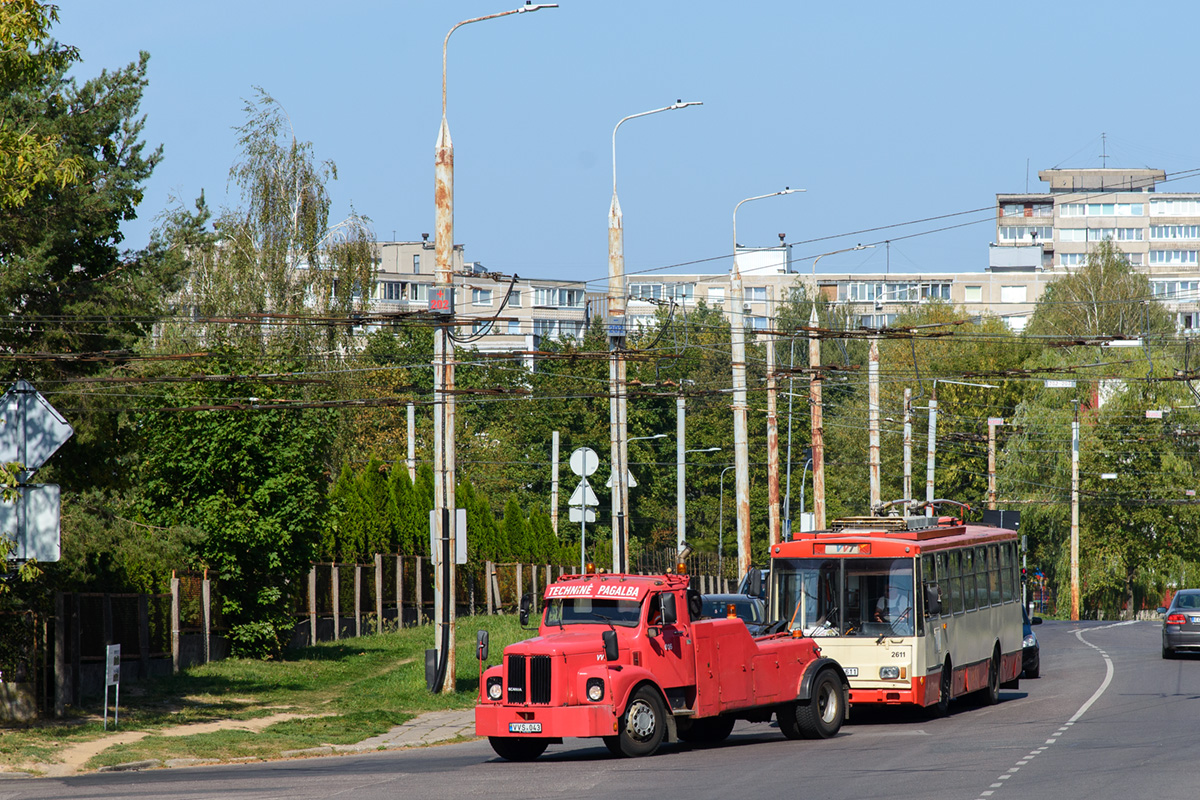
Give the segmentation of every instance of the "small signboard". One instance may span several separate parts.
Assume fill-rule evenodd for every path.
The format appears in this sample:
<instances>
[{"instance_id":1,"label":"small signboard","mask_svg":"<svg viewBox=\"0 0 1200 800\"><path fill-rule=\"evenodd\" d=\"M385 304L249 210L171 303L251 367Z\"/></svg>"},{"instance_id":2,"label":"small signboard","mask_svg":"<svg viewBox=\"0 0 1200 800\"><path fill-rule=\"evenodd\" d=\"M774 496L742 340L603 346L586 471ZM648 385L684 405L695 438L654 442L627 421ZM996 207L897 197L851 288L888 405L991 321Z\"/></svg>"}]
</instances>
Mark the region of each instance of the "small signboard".
<instances>
[{"instance_id":1,"label":"small signboard","mask_svg":"<svg viewBox=\"0 0 1200 800\"><path fill-rule=\"evenodd\" d=\"M1004 426L1004 419L1000 417L989 417L987 421L989 426Z\"/></svg>"},{"instance_id":2,"label":"small signboard","mask_svg":"<svg viewBox=\"0 0 1200 800\"><path fill-rule=\"evenodd\" d=\"M569 522L585 522L594 523L596 520L596 514L593 508L574 506L569 508Z\"/></svg>"},{"instance_id":3,"label":"small signboard","mask_svg":"<svg viewBox=\"0 0 1200 800\"><path fill-rule=\"evenodd\" d=\"M429 288L428 297L428 311L440 314L454 314L454 288L450 286L437 286Z\"/></svg>"},{"instance_id":4,"label":"small signboard","mask_svg":"<svg viewBox=\"0 0 1200 800\"><path fill-rule=\"evenodd\" d=\"M1145 411L1145 418L1150 419L1163 419L1163 410L1151 409Z\"/></svg>"},{"instance_id":5,"label":"small signboard","mask_svg":"<svg viewBox=\"0 0 1200 800\"><path fill-rule=\"evenodd\" d=\"M1044 388L1075 388L1077 383L1073 380L1063 379L1046 379L1044 382Z\"/></svg>"},{"instance_id":6,"label":"small signboard","mask_svg":"<svg viewBox=\"0 0 1200 800\"><path fill-rule=\"evenodd\" d=\"M108 697L108 690L110 686L115 688L114 717L114 728L118 726L119 706L120 662L121 644L114 644L106 647L105 699L104 710L104 729L107 730Z\"/></svg>"},{"instance_id":7,"label":"small signboard","mask_svg":"<svg viewBox=\"0 0 1200 800\"><path fill-rule=\"evenodd\" d=\"M467 523L466 508L457 508L455 516L455 564L467 564ZM430 547L431 563L435 565L439 564L442 549L436 539L436 516L439 512L435 509L429 512Z\"/></svg>"}]
</instances>

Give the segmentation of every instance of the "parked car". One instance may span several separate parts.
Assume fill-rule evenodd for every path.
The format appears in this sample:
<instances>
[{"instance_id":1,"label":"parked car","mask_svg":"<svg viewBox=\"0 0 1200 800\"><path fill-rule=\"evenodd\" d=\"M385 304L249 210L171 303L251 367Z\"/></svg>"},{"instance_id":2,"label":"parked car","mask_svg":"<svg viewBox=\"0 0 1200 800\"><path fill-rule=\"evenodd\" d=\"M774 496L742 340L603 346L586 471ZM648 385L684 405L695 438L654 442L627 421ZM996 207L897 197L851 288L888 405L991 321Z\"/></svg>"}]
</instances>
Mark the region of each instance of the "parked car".
<instances>
[{"instance_id":1,"label":"parked car","mask_svg":"<svg viewBox=\"0 0 1200 800\"><path fill-rule=\"evenodd\" d=\"M1169 607L1161 607L1157 610L1164 615L1162 638L1162 658L1167 659L1174 658L1179 650L1200 651L1200 589L1186 589L1177 591Z\"/></svg>"},{"instance_id":2,"label":"parked car","mask_svg":"<svg viewBox=\"0 0 1200 800\"><path fill-rule=\"evenodd\" d=\"M1040 678L1040 646L1036 635L1032 629L1032 625L1042 624L1042 618L1037 616L1030 617L1027 609L1023 607L1023 639L1022 660L1023 670L1022 677L1030 679Z\"/></svg>"},{"instance_id":3,"label":"parked car","mask_svg":"<svg viewBox=\"0 0 1200 800\"><path fill-rule=\"evenodd\" d=\"M744 594L704 594L702 598L703 609L702 616L706 618L722 618L728 616L729 606L733 605L735 615L743 621L752 636L760 635L766 623L766 613L765 604L762 599Z\"/></svg>"}]
</instances>

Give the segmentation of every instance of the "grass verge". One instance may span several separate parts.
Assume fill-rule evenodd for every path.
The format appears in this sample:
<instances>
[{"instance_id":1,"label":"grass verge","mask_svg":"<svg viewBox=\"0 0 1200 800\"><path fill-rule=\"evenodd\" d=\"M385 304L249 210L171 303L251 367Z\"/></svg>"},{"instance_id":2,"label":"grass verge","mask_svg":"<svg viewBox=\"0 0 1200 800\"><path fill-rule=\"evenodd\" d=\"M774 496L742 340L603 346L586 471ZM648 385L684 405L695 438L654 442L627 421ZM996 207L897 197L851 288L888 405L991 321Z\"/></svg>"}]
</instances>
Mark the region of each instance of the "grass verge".
<instances>
[{"instance_id":1,"label":"grass verge","mask_svg":"<svg viewBox=\"0 0 1200 800\"><path fill-rule=\"evenodd\" d=\"M290 651L279 661L228 660L191 668L178 675L124 686L119 732L144 731L149 735L137 742L115 744L88 761L87 768L146 759L193 758L225 760L246 757L270 758L284 751L330 744L352 744L382 733L424 711L473 707L478 689L478 669L475 653L475 630L490 631L493 664L505 645L529 637L512 616L461 617L456 627L456 693L431 695L424 681L424 650L433 644L433 626L325 643ZM67 721L0 728L0 769L30 769L30 765L60 763L71 746L116 735L112 730L105 734L96 715L102 712L102 698L93 698L94 705ZM242 721L284 713L301 717L273 723L258 731L221 729ZM213 722L218 729L189 735L178 726Z\"/></svg>"}]
</instances>

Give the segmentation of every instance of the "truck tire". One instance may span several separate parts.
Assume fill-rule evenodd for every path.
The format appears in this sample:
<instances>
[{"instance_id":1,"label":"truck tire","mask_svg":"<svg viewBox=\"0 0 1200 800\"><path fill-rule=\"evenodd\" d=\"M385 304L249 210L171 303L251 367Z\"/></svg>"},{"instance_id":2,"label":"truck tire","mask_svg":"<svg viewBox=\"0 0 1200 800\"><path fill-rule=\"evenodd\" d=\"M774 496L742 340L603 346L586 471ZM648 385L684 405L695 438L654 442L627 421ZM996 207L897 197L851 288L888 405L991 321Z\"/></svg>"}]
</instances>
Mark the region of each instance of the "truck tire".
<instances>
[{"instance_id":1,"label":"truck tire","mask_svg":"<svg viewBox=\"0 0 1200 800\"><path fill-rule=\"evenodd\" d=\"M505 759L511 761L522 762L536 760L546 749L549 742L545 739L489 736L489 742L496 754Z\"/></svg>"},{"instance_id":2,"label":"truck tire","mask_svg":"<svg viewBox=\"0 0 1200 800\"><path fill-rule=\"evenodd\" d=\"M617 741L621 756L638 757L651 755L657 750L664 738L667 723L664 705L658 693L652 687L642 686L633 693L620 720Z\"/></svg>"},{"instance_id":3,"label":"truck tire","mask_svg":"<svg viewBox=\"0 0 1200 800\"><path fill-rule=\"evenodd\" d=\"M813 684L810 700L796 704L795 721L801 737L808 739L819 739L830 738L838 733L845 718L845 706L843 689L841 681L833 670L825 669L817 677Z\"/></svg>"},{"instance_id":4,"label":"truck tire","mask_svg":"<svg viewBox=\"0 0 1200 800\"><path fill-rule=\"evenodd\" d=\"M780 730L787 739L795 740L803 738L797 720L798 702L782 703L777 709L776 714L778 725Z\"/></svg>"},{"instance_id":5,"label":"truck tire","mask_svg":"<svg viewBox=\"0 0 1200 800\"><path fill-rule=\"evenodd\" d=\"M686 724L679 724L678 736L683 741L700 744L714 744L724 741L731 733L736 721L732 716L718 716L700 719L691 720Z\"/></svg>"}]
</instances>

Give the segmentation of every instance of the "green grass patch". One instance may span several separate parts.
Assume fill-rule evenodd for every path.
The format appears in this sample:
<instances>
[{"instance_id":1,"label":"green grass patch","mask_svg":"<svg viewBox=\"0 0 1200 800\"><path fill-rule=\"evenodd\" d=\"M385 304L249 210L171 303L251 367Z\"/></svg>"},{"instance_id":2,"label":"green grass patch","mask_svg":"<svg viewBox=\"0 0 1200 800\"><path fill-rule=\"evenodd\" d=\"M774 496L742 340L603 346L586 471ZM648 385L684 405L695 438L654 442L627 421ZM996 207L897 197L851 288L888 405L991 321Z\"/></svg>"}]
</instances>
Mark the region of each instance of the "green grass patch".
<instances>
[{"instance_id":1,"label":"green grass patch","mask_svg":"<svg viewBox=\"0 0 1200 800\"><path fill-rule=\"evenodd\" d=\"M160 733L165 729L193 723L249 719L281 713L324 716L276 723L259 732L227 731L181 736L151 735L140 742L110 747L88 764L92 767L152 758L207 758L272 757L282 751L329 744L351 744L381 733L424 711L472 708L478 693L478 665L475 655L475 630L487 629L491 637L491 664L497 663L504 646L535 634L522 630L514 616L461 617L456 627L456 693L431 695L424 681L424 649L434 646L432 625L289 650L278 662L232 659L191 668L178 675L125 685L120 712L120 730ZM75 743L106 736L95 716L102 712L100 697L71 724L35 725L0 728L0 764L18 768L34 762L55 762L61 750Z\"/></svg>"}]
</instances>

